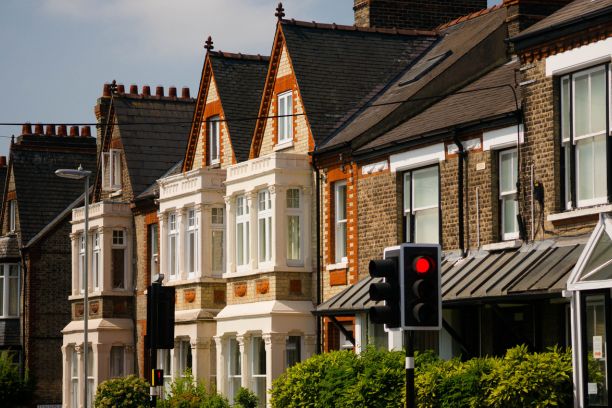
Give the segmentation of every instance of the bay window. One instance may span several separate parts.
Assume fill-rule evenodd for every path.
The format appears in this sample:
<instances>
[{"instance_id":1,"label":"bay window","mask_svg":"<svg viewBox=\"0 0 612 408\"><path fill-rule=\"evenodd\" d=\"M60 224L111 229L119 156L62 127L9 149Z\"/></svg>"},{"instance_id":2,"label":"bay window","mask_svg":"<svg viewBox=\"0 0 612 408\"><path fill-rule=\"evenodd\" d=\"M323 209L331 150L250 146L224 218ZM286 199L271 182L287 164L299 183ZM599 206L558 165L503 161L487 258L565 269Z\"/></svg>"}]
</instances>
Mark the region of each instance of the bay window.
<instances>
[{"instance_id":1,"label":"bay window","mask_svg":"<svg viewBox=\"0 0 612 408\"><path fill-rule=\"evenodd\" d=\"M158 224L149 224L148 227L148 247L149 269L150 277L152 283L155 279L155 276L160 273L159 268L159 228Z\"/></svg>"},{"instance_id":2,"label":"bay window","mask_svg":"<svg viewBox=\"0 0 612 408\"><path fill-rule=\"evenodd\" d=\"M258 193L258 235L259 257L259 262L269 262L271 258L272 230L272 222L271 199L269 190L263 190Z\"/></svg>"},{"instance_id":3,"label":"bay window","mask_svg":"<svg viewBox=\"0 0 612 408\"><path fill-rule=\"evenodd\" d=\"M236 197L236 260L238 266L247 265L249 261L249 243L250 245L249 236L249 210L246 198L243 194L240 196Z\"/></svg>"},{"instance_id":4,"label":"bay window","mask_svg":"<svg viewBox=\"0 0 612 408\"><path fill-rule=\"evenodd\" d=\"M293 140L293 132L292 125L293 121L292 90L278 95L278 144L288 143Z\"/></svg>"},{"instance_id":5,"label":"bay window","mask_svg":"<svg viewBox=\"0 0 612 408\"><path fill-rule=\"evenodd\" d=\"M219 141L220 133L220 127L219 116L213 116L208 119L208 154L209 164L215 164L219 163L220 157L220 145Z\"/></svg>"},{"instance_id":6,"label":"bay window","mask_svg":"<svg viewBox=\"0 0 612 408\"><path fill-rule=\"evenodd\" d=\"M438 166L409 171L403 174L403 207L404 229L404 238L405 242L419 243L439 243L439 181Z\"/></svg>"},{"instance_id":7,"label":"bay window","mask_svg":"<svg viewBox=\"0 0 612 408\"><path fill-rule=\"evenodd\" d=\"M112 233L111 260L111 280L113 289L126 289L126 284L125 278L126 272L126 265L127 261L126 256L126 252L127 242L124 230L113 230Z\"/></svg>"},{"instance_id":8,"label":"bay window","mask_svg":"<svg viewBox=\"0 0 612 408\"><path fill-rule=\"evenodd\" d=\"M300 189L294 188L287 189L286 198L287 228L287 263L292 264L298 263L302 260L301 251L301 216Z\"/></svg>"},{"instance_id":9,"label":"bay window","mask_svg":"<svg viewBox=\"0 0 612 408\"><path fill-rule=\"evenodd\" d=\"M84 293L85 287L85 244L86 234L82 233L79 235L78 242L79 253L78 260L78 270L80 293Z\"/></svg>"},{"instance_id":10,"label":"bay window","mask_svg":"<svg viewBox=\"0 0 612 408\"><path fill-rule=\"evenodd\" d=\"M602 65L563 76L560 80L561 96L561 136L564 171L564 196L566 209L595 205L608 202L609 193L608 188L608 175L610 171L608 152L610 125L610 119L607 104L610 99L610 65Z\"/></svg>"},{"instance_id":11,"label":"bay window","mask_svg":"<svg viewBox=\"0 0 612 408\"><path fill-rule=\"evenodd\" d=\"M174 213L168 215L168 270L170 279L177 279L178 275L178 253L177 255L178 247L178 226L176 214Z\"/></svg>"},{"instance_id":12,"label":"bay window","mask_svg":"<svg viewBox=\"0 0 612 408\"><path fill-rule=\"evenodd\" d=\"M93 235L92 265L92 276L93 280L92 285L94 290L98 290L100 286L100 277L101 267L100 269L101 261L101 252L100 233L96 231Z\"/></svg>"},{"instance_id":13,"label":"bay window","mask_svg":"<svg viewBox=\"0 0 612 408\"><path fill-rule=\"evenodd\" d=\"M516 148L499 152L499 194L501 237L502 240L518 239L519 233L517 218L518 211L517 192L518 161Z\"/></svg>"},{"instance_id":14,"label":"bay window","mask_svg":"<svg viewBox=\"0 0 612 408\"><path fill-rule=\"evenodd\" d=\"M211 209L211 215L212 253L211 266L213 274L218 275L222 273L224 269L224 209L215 207Z\"/></svg>"},{"instance_id":15,"label":"bay window","mask_svg":"<svg viewBox=\"0 0 612 408\"><path fill-rule=\"evenodd\" d=\"M229 341L228 380L229 384L228 391L228 395L231 403L234 398L241 386L242 372L241 354L240 349L238 342L235 338L230 338Z\"/></svg>"},{"instance_id":16,"label":"bay window","mask_svg":"<svg viewBox=\"0 0 612 408\"><path fill-rule=\"evenodd\" d=\"M186 251L186 260L188 275L189 277L193 277L196 275L199 256L198 245L198 218L195 210L192 209L187 211L187 220L186 243L185 247Z\"/></svg>"},{"instance_id":17,"label":"bay window","mask_svg":"<svg viewBox=\"0 0 612 408\"><path fill-rule=\"evenodd\" d=\"M19 317L19 264L0 264L0 318Z\"/></svg>"},{"instance_id":18,"label":"bay window","mask_svg":"<svg viewBox=\"0 0 612 408\"><path fill-rule=\"evenodd\" d=\"M334 183L334 213L335 233L334 237L335 241L335 263L347 262L347 207L346 209L347 186L345 181L343 181Z\"/></svg>"},{"instance_id":19,"label":"bay window","mask_svg":"<svg viewBox=\"0 0 612 408\"><path fill-rule=\"evenodd\" d=\"M121 346L112 346L110 352L110 378L120 378L126 376L125 365L125 347Z\"/></svg>"},{"instance_id":20,"label":"bay window","mask_svg":"<svg viewBox=\"0 0 612 408\"><path fill-rule=\"evenodd\" d=\"M251 388L255 395L257 395L261 406L265 406L266 400L266 356L265 343L262 337L258 336L252 337L251 368Z\"/></svg>"}]
</instances>

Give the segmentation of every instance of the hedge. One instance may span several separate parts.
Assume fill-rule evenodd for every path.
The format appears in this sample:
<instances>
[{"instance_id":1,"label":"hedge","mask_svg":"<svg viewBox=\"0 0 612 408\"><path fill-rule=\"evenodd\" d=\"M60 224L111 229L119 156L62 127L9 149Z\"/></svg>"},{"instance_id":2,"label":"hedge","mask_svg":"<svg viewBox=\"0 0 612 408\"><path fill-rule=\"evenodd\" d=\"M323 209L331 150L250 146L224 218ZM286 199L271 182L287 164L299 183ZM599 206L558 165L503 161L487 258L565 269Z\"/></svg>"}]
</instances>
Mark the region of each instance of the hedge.
<instances>
[{"instance_id":1,"label":"hedge","mask_svg":"<svg viewBox=\"0 0 612 408\"><path fill-rule=\"evenodd\" d=\"M448 361L440 360L432 352L419 354L415 356L417 405L424 408L443 407L492 407L496 408L525 407L562 407L571 405L572 393L571 379L572 375L571 351L555 348L543 353L529 353L524 345L508 350L503 358L477 358L463 362L458 359ZM292 367L274 381L271 393L273 407L280 408L308 407L313 408L344 407L403 407L405 402L405 385L404 353L368 348L359 356L350 351L342 351L320 354Z\"/></svg>"}]
</instances>

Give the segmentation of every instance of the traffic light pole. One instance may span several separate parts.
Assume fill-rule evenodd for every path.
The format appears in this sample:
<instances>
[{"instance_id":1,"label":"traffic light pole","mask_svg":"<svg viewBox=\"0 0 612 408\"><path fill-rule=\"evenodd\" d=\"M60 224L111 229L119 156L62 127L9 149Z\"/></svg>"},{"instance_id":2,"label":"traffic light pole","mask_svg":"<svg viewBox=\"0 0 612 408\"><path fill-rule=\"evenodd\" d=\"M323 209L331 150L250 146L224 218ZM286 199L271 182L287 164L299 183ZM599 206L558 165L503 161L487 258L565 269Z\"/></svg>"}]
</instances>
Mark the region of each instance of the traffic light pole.
<instances>
[{"instance_id":1,"label":"traffic light pole","mask_svg":"<svg viewBox=\"0 0 612 408\"><path fill-rule=\"evenodd\" d=\"M406 359L405 363L406 375L406 408L416 408L415 387L415 375L414 352L414 346L413 331L403 331L404 337L404 343L406 350Z\"/></svg>"},{"instance_id":2,"label":"traffic light pole","mask_svg":"<svg viewBox=\"0 0 612 408\"><path fill-rule=\"evenodd\" d=\"M150 330L151 338L149 339L150 351L150 385L150 407L157 407L157 396L156 394L157 384L155 384L155 376L154 374L157 367L157 351L155 347L157 343L157 339L154 337L157 335L156 330ZM152 311L152 322L147 322L147 324L152 324L155 328L157 325L157 308L153 306ZM154 285L158 285L160 283L152 282L151 288L152 292L154 290Z\"/></svg>"}]
</instances>

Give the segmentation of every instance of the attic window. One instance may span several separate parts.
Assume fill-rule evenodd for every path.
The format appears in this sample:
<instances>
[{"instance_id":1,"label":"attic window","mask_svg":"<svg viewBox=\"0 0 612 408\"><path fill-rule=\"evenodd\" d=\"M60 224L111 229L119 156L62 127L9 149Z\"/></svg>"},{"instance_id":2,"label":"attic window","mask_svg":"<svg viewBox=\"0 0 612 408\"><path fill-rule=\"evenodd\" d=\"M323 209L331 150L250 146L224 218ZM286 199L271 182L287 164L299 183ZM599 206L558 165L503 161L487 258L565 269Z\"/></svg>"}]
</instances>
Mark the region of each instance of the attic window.
<instances>
[{"instance_id":1,"label":"attic window","mask_svg":"<svg viewBox=\"0 0 612 408\"><path fill-rule=\"evenodd\" d=\"M102 186L105 191L114 191L121 188L121 150L112 149L108 152L104 152L102 159L102 171L103 177Z\"/></svg>"},{"instance_id":2,"label":"attic window","mask_svg":"<svg viewBox=\"0 0 612 408\"><path fill-rule=\"evenodd\" d=\"M289 143L293 140L292 117L293 112L292 93L293 92L289 91L278 95L278 144Z\"/></svg>"},{"instance_id":3,"label":"attic window","mask_svg":"<svg viewBox=\"0 0 612 408\"><path fill-rule=\"evenodd\" d=\"M452 54L451 49L443 53L424 60L414 66L414 69L410 69L407 74L406 78L399 82L398 86L405 86L415 82L420 79Z\"/></svg>"}]
</instances>

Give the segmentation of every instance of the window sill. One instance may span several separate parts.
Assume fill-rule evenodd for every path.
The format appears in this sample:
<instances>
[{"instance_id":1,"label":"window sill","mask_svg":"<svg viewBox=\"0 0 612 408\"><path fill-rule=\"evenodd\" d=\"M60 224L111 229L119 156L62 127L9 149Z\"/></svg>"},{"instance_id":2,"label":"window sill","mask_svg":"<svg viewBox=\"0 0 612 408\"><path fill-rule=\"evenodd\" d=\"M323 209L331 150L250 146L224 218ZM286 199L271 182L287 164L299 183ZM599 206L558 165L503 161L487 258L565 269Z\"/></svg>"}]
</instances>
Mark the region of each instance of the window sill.
<instances>
[{"instance_id":1,"label":"window sill","mask_svg":"<svg viewBox=\"0 0 612 408\"><path fill-rule=\"evenodd\" d=\"M133 290L123 289L112 289L114 290L95 291L91 291L87 294L89 299L94 298L105 296L113 297L114 296L133 296ZM79 294L77 295L70 295L68 300L83 300L85 294Z\"/></svg>"},{"instance_id":2,"label":"window sill","mask_svg":"<svg viewBox=\"0 0 612 408\"><path fill-rule=\"evenodd\" d=\"M523 240L514 239L516 240L511 240L495 243L484 245L481 248L481 250L486 251L497 251L509 249L515 249L521 247Z\"/></svg>"},{"instance_id":3,"label":"window sill","mask_svg":"<svg viewBox=\"0 0 612 408\"><path fill-rule=\"evenodd\" d=\"M168 281L164 280L163 286L178 286L194 284L203 283L215 282L219 282L223 277L220 275L206 275L208 276L203 276L185 279L175 279Z\"/></svg>"},{"instance_id":4,"label":"window sill","mask_svg":"<svg viewBox=\"0 0 612 408\"><path fill-rule=\"evenodd\" d=\"M600 213L612 211L612 204L606 204L585 208L581 208L577 209L554 214L547 215L547 221L554 222L576 219L577 218L586 217L600 214Z\"/></svg>"},{"instance_id":5,"label":"window sill","mask_svg":"<svg viewBox=\"0 0 612 408\"><path fill-rule=\"evenodd\" d=\"M293 140L290 140L285 142L279 143L275 146L274 145L273 151L278 151L286 149L294 146Z\"/></svg>"},{"instance_id":6,"label":"window sill","mask_svg":"<svg viewBox=\"0 0 612 408\"><path fill-rule=\"evenodd\" d=\"M327 272L328 271L344 269L347 269L348 267L348 262L339 262L341 263L329 264L326 267Z\"/></svg>"},{"instance_id":7,"label":"window sill","mask_svg":"<svg viewBox=\"0 0 612 408\"><path fill-rule=\"evenodd\" d=\"M208 167L212 169L217 169L221 167L220 161L213 161L215 162L211 162L211 163Z\"/></svg>"},{"instance_id":8,"label":"window sill","mask_svg":"<svg viewBox=\"0 0 612 408\"><path fill-rule=\"evenodd\" d=\"M122 195L122 189L118 189L118 190L113 191L108 195L111 197L117 197Z\"/></svg>"},{"instance_id":9,"label":"window sill","mask_svg":"<svg viewBox=\"0 0 612 408\"><path fill-rule=\"evenodd\" d=\"M296 273L313 272L310 270L303 266L270 266L257 269L245 271L241 270L234 272L228 272L223 274L222 277L223 279L246 277L258 275L266 273L274 273L278 272L289 273Z\"/></svg>"}]
</instances>

